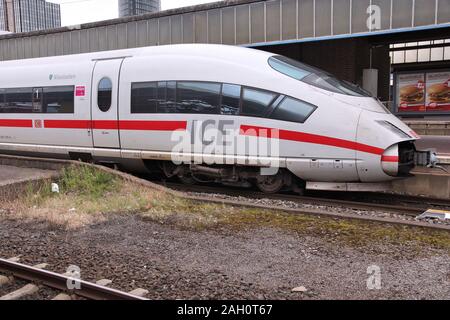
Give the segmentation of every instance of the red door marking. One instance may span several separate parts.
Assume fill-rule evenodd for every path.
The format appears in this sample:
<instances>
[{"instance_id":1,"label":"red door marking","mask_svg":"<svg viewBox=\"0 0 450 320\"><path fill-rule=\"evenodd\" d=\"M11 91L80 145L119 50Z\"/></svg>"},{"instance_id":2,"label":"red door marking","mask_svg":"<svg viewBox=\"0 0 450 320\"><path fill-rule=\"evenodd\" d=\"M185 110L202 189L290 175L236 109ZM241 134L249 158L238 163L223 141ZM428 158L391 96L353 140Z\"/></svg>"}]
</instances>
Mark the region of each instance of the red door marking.
<instances>
[{"instance_id":1,"label":"red door marking","mask_svg":"<svg viewBox=\"0 0 450 320\"><path fill-rule=\"evenodd\" d=\"M76 86L75 92L75 96L78 97L84 97L86 94L86 90L85 86Z\"/></svg>"}]
</instances>

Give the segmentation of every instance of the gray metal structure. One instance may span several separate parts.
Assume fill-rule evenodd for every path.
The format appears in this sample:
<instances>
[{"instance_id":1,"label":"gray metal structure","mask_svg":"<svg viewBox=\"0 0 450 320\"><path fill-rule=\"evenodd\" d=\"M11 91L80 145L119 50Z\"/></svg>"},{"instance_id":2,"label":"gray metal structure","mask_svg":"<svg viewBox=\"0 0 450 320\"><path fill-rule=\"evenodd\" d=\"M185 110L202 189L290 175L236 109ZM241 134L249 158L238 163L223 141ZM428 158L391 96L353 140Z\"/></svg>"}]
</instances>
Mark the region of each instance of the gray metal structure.
<instances>
[{"instance_id":1,"label":"gray metal structure","mask_svg":"<svg viewBox=\"0 0 450 320\"><path fill-rule=\"evenodd\" d=\"M148 13L157 12L161 10L160 0L119 0L119 17L124 17L131 16L140 15Z\"/></svg>"},{"instance_id":2,"label":"gray metal structure","mask_svg":"<svg viewBox=\"0 0 450 320\"><path fill-rule=\"evenodd\" d=\"M143 15L43 31L0 36L0 60L6 60L48 56L157 45L184 43L214 43L253 46L313 41L317 40L347 38L379 34L450 27L450 0L267 0L237 0L219 2ZM379 7L380 24L370 22L376 15ZM377 7L368 8L372 5Z\"/></svg>"},{"instance_id":3,"label":"gray metal structure","mask_svg":"<svg viewBox=\"0 0 450 320\"><path fill-rule=\"evenodd\" d=\"M6 6L4 1L2 0L0 0L0 30L3 31L7 29L7 19Z\"/></svg>"},{"instance_id":4,"label":"gray metal structure","mask_svg":"<svg viewBox=\"0 0 450 320\"><path fill-rule=\"evenodd\" d=\"M12 32L28 32L38 30L56 28L61 26L61 22L60 5L42 0L0 0L0 30L4 30Z\"/></svg>"}]
</instances>

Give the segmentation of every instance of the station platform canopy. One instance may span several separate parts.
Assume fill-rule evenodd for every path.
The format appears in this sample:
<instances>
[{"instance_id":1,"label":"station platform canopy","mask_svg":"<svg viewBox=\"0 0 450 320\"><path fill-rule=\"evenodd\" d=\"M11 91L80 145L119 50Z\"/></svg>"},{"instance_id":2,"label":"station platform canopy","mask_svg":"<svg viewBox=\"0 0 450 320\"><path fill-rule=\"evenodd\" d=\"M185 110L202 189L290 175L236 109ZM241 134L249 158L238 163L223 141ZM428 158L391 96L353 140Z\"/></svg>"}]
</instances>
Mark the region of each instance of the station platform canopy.
<instances>
[{"instance_id":1,"label":"station platform canopy","mask_svg":"<svg viewBox=\"0 0 450 320\"><path fill-rule=\"evenodd\" d=\"M237 0L219 2L170 10L139 16L116 19L74 26L24 33L0 35L0 60L18 59L109 50L146 46L185 43L214 43L254 47L347 38L364 37L443 28L450 28L450 0L273 0L267 1Z\"/></svg>"}]
</instances>

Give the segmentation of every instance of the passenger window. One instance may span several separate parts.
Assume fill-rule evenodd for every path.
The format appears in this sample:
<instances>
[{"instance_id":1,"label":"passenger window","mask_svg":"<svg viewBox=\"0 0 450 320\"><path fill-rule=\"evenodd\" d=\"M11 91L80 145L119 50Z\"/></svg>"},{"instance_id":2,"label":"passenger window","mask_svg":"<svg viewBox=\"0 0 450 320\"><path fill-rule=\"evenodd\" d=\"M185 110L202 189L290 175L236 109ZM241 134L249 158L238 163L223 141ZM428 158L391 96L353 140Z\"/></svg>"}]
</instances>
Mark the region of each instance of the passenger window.
<instances>
[{"instance_id":1,"label":"passenger window","mask_svg":"<svg viewBox=\"0 0 450 320\"><path fill-rule=\"evenodd\" d=\"M158 82L148 82L146 83L136 83L132 84L131 93L131 113L156 113L158 105ZM164 101L165 99L165 91L164 93Z\"/></svg>"},{"instance_id":2,"label":"passenger window","mask_svg":"<svg viewBox=\"0 0 450 320\"><path fill-rule=\"evenodd\" d=\"M70 113L74 113L74 86L60 86L56 87L43 87L43 95L42 112L47 113L63 113L67 114Z\"/></svg>"},{"instance_id":3,"label":"passenger window","mask_svg":"<svg viewBox=\"0 0 450 320\"><path fill-rule=\"evenodd\" d=\"M55 87L31 88L0 89L0 113L74 113L74 86L59 86Z\"/></svg>"},{"instance_id":4,"label":"passenger window","mask_svg":"<svg viewBox=\"0 0 450 320\"><path fill-rule=\"evenodd\" d=\"M32 88L16 88L12 89L4 89L4 102L0 112L5 113L33 113L32 94Z\"/></svg>"},{"instance_id":5,"label":"passenger window","mask_svg":"<svg viewBox=\"0 0 450 320\"><path fill-rule=\"evenodd\" d=\"M98 107L102 112L106 112L110 109L112 102L112 81L108 78L106 77L101 79L98 85L98 102L97 100Z\"/></svg>"},{"instance_id":6,"label":"passenger window","mask_svg":"<svg viewBox=\"0 0 450 320\"><path fill-rule=\"evenodd\" d=\"M222 88L221 115L239 115L240 106L241 86L228 84L223 84Z\"/></svg>"},{"instance_id":7,"label":"passenger window","mask_svg":"<svg viewBox=\"0 0 450 320\"><path fill-rule=\"evenodd\" d=\"M247 116L264 117L271 103L275 98L276 94L271 92L260 90L244 88L243 93L243 97L242 114Z\"/></svg>"},{"instance_id":8,"label":"passenger window","mask_svg":"<svg viewBox=\"0 0 450 320\"><path fill-rule=\"evenodd\" d=\"M274 111L271 116L272 119L287 121L293 122L304 123L315 110L317 107L306 102L295 99L288 97L286 97L279 105Z\"/></svg>"},{"instance_id":9,"label":"passenger window","mask_svg":"<svg viewBox=\"0 0 450 320\"><path fill-rule=\"evenodd\" d=\"M218 114L218 108L220 100L220 93L221 85L217 83L199 82L178 82L177 87L177 113L188 113L211 114Z\"/></svg>"},{"instance_id":10,"label":"passenger window","mask_svg":"<svg viewBox=\"0 0 450 320\"><path fill-rule=\"evenodd\" d=\"M5 91L4 89L0 89L0 112L1 114L4 107L5 109Z\"/></svg>"},{"instance_id":11,"label":"passenger window","mask_svg":"<svg viewBox=\"0 0 450 320\"><path fill-rule=\"evenodd\" d=\"M161 113L178 113L176 101L176 81L170 81L168 82L160 82L158 86L158 101L159 99L158 112Z\"/></svg>"},{"instance_id":12,"label":"passenger window","mask_svg":"<svg viewBox=\"0 0 450 320\"><path fill-rule=\"evenodd\" d=\"M158 100L158 108L164 104L165 104L167 97L167 82L158 82L157 96ZM158 112L165 112L159 109L158 109Z\"/></svg>"},{"instance_id":13,"label":"passenger window","mask_svg":"<svg viewBox=\"0 0 450 320\"><path fill-rule=\"evenodd\" d=\"M42 108L43 93L43 89L41 88L33 88L32 97L32 109L33 113L42 113L44 110Z\"/></svg>"}]
</instances>

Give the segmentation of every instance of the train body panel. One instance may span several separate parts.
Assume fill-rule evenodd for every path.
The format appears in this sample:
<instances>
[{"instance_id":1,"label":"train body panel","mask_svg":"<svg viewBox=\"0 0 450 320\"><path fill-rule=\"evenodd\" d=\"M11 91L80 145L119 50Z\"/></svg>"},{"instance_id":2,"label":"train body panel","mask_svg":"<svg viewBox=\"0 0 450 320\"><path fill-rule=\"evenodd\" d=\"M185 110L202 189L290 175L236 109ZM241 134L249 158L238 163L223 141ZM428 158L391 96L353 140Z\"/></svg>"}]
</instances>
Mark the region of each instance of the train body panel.
<instances>
[{"instance_id":1,"label":"train body panel","mask_svg":"<svg viewBox=\"0 0 450 320\"><path fill-rule=\"evenodd\" d=\"M84 88L86 96L73 96L75 107L72 113L37 113L29 112L23 113L19 112L15 113L4 112L0 113L3 124L1 128L0 143L15 144L25 144L48 145L92 148L92 139L88 133L87 123L91 120L89 90L90 92L93 62L89 60L78 62L75 66L61 59L56 59L60 61L52 64L36 61L38 63L19 63L5 62L1 64L0 88L34 88L38 90L53 87L63 88L76 86ZM84 122L84 131L76 130L76 134L69 124L73 126L78 122ZM16 95L24 95L18 90ZM22 105L28 109L30 105ZM36 105L30 108L40 107ZM66 128L61 124L66 124Z\"/></svg>"},{"instance_id":2,"label":"train body panel","mask_svg":"<svg viewBox=\"0 0 450 320\"><path fill-rule=\"evenodd\" d=\"M358 172L361 182L368 182L385 181L392 177L396 177L398 172L398 167L400 162L399 145L402 143L416 140L406 133L412 131L399 120L388 114L382 114L375 112L365 111L361 113L358 126L357 142L363 145L376 146L367 150L361 150L357 152L358 164Z\"/></svg>"},{"instance_id":3,"label":"train body panel","mask_svg":"<svg viewBox=\"0 0 450 320\"><path fill-rule=\"evenodd\" d=\"M337 80L312 68L300 66L266 52L242 48L216 45L174 45L5 62L0 62L0 151L68 155L87 154L95 160L108 160L116 162L140 160L179 160L185 164L231 165L262 167L277 166L288 170L303 181L332 182L366 182L387 181L397 178L409 143L418 138L409 128L389 112L376 100L367 96L360 90ZM218 99L216 105L190 96L201 84L204 95ZM255 109L264 107L260 114L245 114L246 105ZM231 92L236 89L239 94L227 96L226 88ZM31 90L32 99L26 98L27 90ZM237 107L227 100L236 99ZM188 113L182 108L191 108Z\"/></svg>"}]
</instances>

